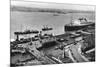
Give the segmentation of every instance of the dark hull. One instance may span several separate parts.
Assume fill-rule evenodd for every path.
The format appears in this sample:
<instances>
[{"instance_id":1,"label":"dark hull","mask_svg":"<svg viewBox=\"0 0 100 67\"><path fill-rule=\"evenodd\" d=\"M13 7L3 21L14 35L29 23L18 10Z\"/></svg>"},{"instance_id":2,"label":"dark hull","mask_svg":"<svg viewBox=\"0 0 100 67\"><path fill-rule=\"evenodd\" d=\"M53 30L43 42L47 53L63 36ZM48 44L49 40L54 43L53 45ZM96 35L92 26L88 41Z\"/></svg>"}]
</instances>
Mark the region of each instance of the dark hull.
<instances>
[{"instance_id":1,"label":"dark hull","mask_svg":"<svg viewBox=\"0 0 100 67\"><path fill-rule=\"evenodd\" d=\"M67 25L65 25L65 31L75 31L83 29L89 26L95 26L95 23L90 23L92 24L80 25L81 26L77 25L73 26Z\"/></svg>"},{"instance_id":2,"label":"dark hull","mask_svg":"<svg viewBox=\"0 0 100 67\"><path fill-rule=\"evenodd\" d=\"M47 31L52 30L52 28L43 28L42 31Z\"/></svg>"}]
</instances>

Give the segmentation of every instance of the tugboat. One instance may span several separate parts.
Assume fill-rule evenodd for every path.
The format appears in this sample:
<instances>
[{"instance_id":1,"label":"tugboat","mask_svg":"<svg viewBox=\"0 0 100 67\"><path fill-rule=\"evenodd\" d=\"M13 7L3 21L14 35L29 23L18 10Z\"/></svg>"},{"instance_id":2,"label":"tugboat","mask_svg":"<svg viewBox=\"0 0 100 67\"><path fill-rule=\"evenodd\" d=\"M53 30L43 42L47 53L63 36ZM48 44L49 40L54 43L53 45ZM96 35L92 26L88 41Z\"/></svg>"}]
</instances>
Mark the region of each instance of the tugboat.
<instances>
[{"instance_id":1,"label":"tugboat","mask_svg":"<svg viewBox=\"0 0 100 67\"><path fill-rule=\"evenodd\" d=\"M70 23L71 24L66 24L65 27L65 31L75 31L83 29L89 26L95 26L95 23L93 22L88 22L86 18L80 18L77 20L75 20Z\"/></svg>"}]
</instances>

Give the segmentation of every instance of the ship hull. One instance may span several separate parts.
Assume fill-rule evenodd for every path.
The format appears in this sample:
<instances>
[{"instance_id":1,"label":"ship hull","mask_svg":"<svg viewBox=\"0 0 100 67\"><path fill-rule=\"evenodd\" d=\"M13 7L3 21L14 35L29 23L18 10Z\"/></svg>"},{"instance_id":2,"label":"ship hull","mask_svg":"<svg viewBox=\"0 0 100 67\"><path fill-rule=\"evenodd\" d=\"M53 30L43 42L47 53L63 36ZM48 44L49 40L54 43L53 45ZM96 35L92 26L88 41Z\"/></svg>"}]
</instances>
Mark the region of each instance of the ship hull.
<instances>
[{"instance_id":1,"label":"ship hull","mask_svg":"<svg viewBox=\"0 0 100 67\"><path fill-rule=\"evenodd\" d=\"M65 25L65 31L75 31L83 29L89 26L95 26L95 23L91 23L91 24L80 25L76 25L72 26L70 25Z\"/></svg>"}]
</instances>

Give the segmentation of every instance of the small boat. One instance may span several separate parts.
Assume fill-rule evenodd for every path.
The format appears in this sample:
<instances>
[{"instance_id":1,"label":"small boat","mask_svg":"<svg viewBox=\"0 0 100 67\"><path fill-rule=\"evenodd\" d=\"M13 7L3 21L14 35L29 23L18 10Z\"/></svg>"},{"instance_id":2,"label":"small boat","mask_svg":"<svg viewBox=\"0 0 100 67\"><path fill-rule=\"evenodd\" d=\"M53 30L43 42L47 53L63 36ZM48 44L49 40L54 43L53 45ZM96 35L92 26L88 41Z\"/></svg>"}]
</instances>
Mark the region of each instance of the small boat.
<instances>
[{"instance_id":1,"label":"small boat","mask_svg":"<svg viewBox=\"0 0 100 67\"><path fill-rule=\"evenodd\" d=\"M42 28L42 31L46 31L53 30L53 28L45 26L46 27Z\"/></svg>"}]
</instances>

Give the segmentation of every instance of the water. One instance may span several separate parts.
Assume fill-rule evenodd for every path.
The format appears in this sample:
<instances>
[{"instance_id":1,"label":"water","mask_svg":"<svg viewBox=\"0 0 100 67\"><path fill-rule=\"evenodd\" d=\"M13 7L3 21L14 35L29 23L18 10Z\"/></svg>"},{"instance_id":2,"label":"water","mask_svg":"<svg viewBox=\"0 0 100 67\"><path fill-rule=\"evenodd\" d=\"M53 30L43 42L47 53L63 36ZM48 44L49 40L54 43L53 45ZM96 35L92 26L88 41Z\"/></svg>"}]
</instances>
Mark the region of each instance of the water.
<instances>
[{"instance_id":1,"label":"water","mask_svg":"<svg viewBox=\"0 0 100 67\"><path fill-rule=\"evenodd\" d=\"M71 13L67 14L59 14L56 16L55 17L53 13L49 13L35 12L25 12L15 11L11 11L11 31L10 36L11 34L11 39L14 39L15 38L14 33L16 31L22 31L26 29L41 30L41 29L43 26L44 25L48 25L49 27L53 27L53 30L51 31L50 32L56 35L64 33L64 25L70 23L71 21L71 17L74 19L76 19L80 17L85 17L89 20L94 20L95 18L94 19L94 14L88 13L78 13L74 14L76 13L70 14Z\"/></svg>"}]
</instances>

